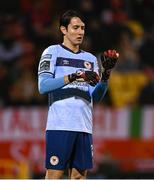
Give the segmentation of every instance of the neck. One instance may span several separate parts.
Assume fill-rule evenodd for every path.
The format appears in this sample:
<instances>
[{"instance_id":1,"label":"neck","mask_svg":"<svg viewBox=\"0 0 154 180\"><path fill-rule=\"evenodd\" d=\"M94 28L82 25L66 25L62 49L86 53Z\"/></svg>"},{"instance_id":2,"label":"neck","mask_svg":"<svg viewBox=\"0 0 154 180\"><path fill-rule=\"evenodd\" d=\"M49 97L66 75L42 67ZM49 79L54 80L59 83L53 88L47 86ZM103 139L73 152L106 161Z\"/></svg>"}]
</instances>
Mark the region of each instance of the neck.
<instances>
[{"instance_id":1,"label":"neck","mask_svg":"<svg viewBox=\"0 0 154 180\"><path fill-rule=\"evenodd\" d=\"M79 51L79 45L73 45L69 40L65 39L64 40L62 44L63 44L63 45L71 50L76 53L77 52Z\"/></svg>"}]
</instances>

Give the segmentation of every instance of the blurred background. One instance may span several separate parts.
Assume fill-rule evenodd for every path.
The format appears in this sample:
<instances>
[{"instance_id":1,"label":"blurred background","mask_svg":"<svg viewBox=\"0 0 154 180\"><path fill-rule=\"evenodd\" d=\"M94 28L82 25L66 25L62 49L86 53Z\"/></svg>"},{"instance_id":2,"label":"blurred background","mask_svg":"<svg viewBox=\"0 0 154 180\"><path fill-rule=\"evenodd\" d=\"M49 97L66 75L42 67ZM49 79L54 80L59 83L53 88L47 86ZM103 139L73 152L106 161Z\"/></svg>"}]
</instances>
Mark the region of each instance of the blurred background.
<instances>
[{"instance_id":1,"label":"blurred background","mask_svg":"<svg viewBox=\"0 0 154 180\"><path fill-rule=\"evenodd\" d=\"M115 48L120 54L120 58L116 67L111 75L108 92L103 101L95 106L94 115L94 168L88 173L88 178L154 178L154 0L50 0L1 0L0 3L0 105L0 178L44 178L45 169L44 164L45 155L44 150L45 129L47 112L47 96L39 95L37 87L37 69L41 54L45 48L52 44L61 43L62 39L59 29L59 17L67 10L71 8L81 11L85 18L86 28L86 33L82 47L83 50L89 51L99 57L100 53L107 49Z\"/></svg>"}]
</instances>

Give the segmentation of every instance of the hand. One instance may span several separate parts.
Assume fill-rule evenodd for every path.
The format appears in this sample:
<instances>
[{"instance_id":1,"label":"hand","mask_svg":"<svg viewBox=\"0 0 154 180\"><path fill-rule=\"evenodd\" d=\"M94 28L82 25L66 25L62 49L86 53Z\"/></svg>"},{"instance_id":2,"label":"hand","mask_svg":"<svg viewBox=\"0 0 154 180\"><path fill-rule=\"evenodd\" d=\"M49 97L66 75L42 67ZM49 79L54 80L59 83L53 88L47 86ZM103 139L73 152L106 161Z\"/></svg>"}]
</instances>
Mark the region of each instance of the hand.
<instances>
[{"instance_id":1,"label":"hand","mask_svg":"<svg viewBox=\"0 0 154 180\"><path fill-rule=\"evenodd\" d=\"M100 80L107 81L109 79L111 71L115 66L119 57L119 53L115 50L108 50L104 52L101 56L102 73L102 79Z\"/></svg>"},{"instance_id":2,"label":"hand","mask_svg":"<svg viewBox=\"0 0 154 180\"><path fill-rule=\"evenodd\" d=\"M92 86L94 86L99 82L100 78L98 74L96 72L92 71L77 71L79 72L68 75L68 78L69 82L77 81L84 82L84 81L91 85Z\"/></svg>"},{"instance_id":3,"label":"hand","mask_svg":"<svg viewBox=\"0 0 154 180\"><path fill-rule=\"evenodd\" d=\"M107 69L111 69L115 67L113 66L115 66L117 61L119 57L119 53L117 52L115 51L117 50L108 50L104 52L101 56L101 61L103 68L107 70Z\"/></svg>"}]
</instances>

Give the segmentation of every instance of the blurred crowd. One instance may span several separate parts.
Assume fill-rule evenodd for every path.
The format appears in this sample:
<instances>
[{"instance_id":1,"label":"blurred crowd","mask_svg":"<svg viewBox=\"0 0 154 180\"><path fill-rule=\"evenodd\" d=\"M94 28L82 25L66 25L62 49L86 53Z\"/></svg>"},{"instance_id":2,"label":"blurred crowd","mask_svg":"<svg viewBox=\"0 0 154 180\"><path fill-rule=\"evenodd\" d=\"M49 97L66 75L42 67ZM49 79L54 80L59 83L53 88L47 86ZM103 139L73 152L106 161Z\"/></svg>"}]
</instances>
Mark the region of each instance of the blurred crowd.
<instances>
[{"instance_id":1,"label":"blurred crowd","mask_svg":"<svg viewBox=\"0 0 154 180\"><path fill-rule=\"evenodd\" d=\"M59 31L59 17L68 9L75 9L81 11L85 18L86 28L86 33L82 47L83 50L89 51L99 57L100 53L107 49L115 48L120 54L120 58L116 67L111 76L110 84L108 93L103 103L115 106L125 105L140 104L138 105L154 104L154 30L154 0L75 0L16 0L11 1L7 0L1 0L0 4L0 82L1 86L0 91L0 106L39 105L43 105L47 104L47 97L39 95L37 88L37 69L41 54L44 49L50 45L54 44L61 43L62 37ZM123 95L127 100L122 100ZM128 95L129 89L131 93Z\"/></svg>"}]
</instances>

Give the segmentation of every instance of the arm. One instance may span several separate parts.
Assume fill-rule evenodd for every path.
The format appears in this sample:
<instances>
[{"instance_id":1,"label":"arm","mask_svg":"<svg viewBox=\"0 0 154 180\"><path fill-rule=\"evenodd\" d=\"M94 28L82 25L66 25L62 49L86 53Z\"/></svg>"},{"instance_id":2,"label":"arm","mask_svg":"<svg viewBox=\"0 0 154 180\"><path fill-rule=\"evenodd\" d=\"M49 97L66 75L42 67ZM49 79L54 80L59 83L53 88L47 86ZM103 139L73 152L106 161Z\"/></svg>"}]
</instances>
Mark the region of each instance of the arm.
<instances>
[{"instance_id":1,"label":"arm","mask_svg":"<svg viewBox=\"0 0 154 180\"><path fill-rule=\"evenodd\" d=\"M118 53L114 50L107 50L109 51L105 51L101 56L101 73L102 75L101 80L96 86L92 94L93 102L96 103L100 102L102 100L106 93L108 88L108 80L110 76L111 70L115 67L117 60L119 57L119 53Z\"/></svg>"},{"instance_id":2,"label":"arm","mask_svg":"<svg viewBox=\"0 0 154 180\"><path fill-rule=\"evenodd\" d=\"M66 85L67 83L65 79L64 81L64 77L56 78L57 79L51 78L53 77L49 74L44 74L46 73L39 75L38 80L38 87L40 94L44 94L54 90L62 87Z\"/></svg>"},{"instance_id":3,"label":"arm","mask_svg":"<svg viewBox=\"0 0 154 180\"><path fill-rule=\"evenodd\" d=\"M101 101L105 95L107 91L108 87L108 86L107 82L99 82L96 86L92 94L93 102L93 103L97 103Z\"/></svg>"},{"instance_id":4,"label":"arm","mask_svg":"<svg viewBox=\"0 0 154 180\"><path fill-rule=\"evenodd\" d=\"M85 71L78 73L80 72L70 74L63 77L57 78L53 78L53 76L47 73L43 73L39 75L38 80L38 87L40 94L44 94L54 90L62 87L72 82L77 80L78 81L85 81L91 85L91 86L95 86L98 82L99 81L99 77L96 72L90 71Z\"/></svg>"}]
</instances>

